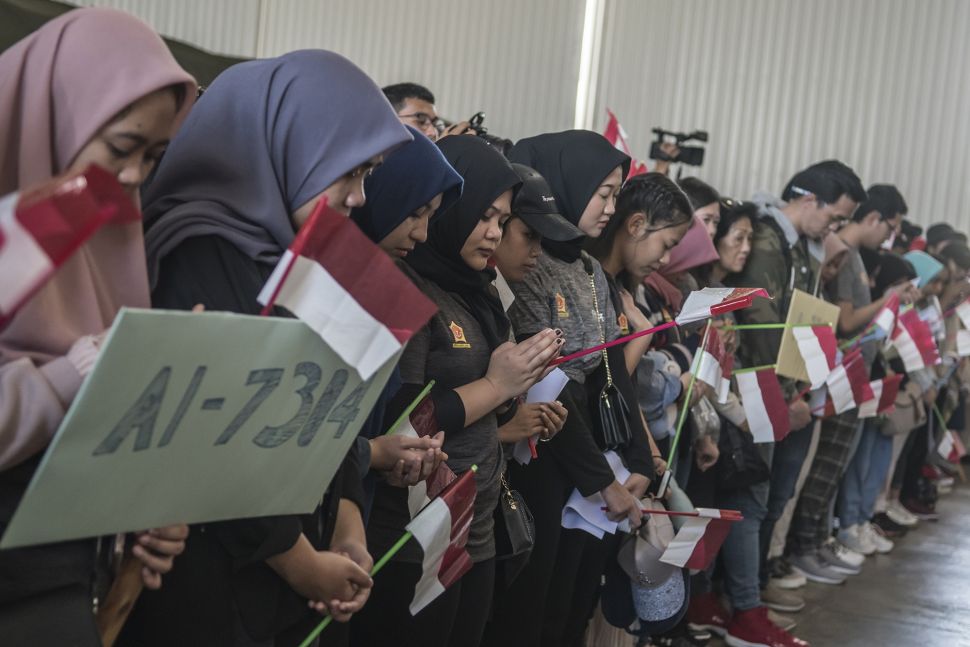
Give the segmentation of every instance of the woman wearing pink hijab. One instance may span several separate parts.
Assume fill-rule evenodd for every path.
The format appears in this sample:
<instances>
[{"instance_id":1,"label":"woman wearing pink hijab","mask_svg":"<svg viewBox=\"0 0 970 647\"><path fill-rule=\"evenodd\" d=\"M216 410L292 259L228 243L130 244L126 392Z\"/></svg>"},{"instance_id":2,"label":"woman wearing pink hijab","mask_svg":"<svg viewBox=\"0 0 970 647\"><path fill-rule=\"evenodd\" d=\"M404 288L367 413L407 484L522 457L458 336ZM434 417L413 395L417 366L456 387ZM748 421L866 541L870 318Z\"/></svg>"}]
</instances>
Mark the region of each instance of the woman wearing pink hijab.
<instances>
[{"instance_id":1,"label":"woman wearing pink hijab","mask_svg":"<svg viewBox=\"0 0 970 647\"><path fill-rule=\"evenodd\" d=\"M159 36L143 22L116 10L78 9L56 18L0 55L0 196L97 163L114 175L137 205L141 186L196 98L196 82L176 62ZM141 223L104 226L70 258L0 333L0 533L4 530L46 447L94 362L102 336L122 306L149 307L150 303ZM0 552L0 633L5 644L58 645L101 645L92 612L97 541L77 541ZM143 564L142 575L145 586L156 589L183 545L187 527L180 525L140 533L133 553Z\"/></svg>"}]
</instances>

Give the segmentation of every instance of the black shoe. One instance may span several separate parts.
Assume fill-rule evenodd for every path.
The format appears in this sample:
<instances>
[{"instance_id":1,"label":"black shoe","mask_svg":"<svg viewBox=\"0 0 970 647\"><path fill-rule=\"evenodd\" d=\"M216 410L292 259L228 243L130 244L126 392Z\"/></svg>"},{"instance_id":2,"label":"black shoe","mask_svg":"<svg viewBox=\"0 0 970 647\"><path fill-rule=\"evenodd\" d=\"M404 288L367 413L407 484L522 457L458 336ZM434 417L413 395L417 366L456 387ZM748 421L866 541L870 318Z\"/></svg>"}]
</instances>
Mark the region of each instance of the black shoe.
<instances>
[{"instance_id":1,"label":"black shoe","mask_svg":"<svg viewBox=\"0 0 970 647\"><path fill-rule=\"evenodd\" d=\"M896 539L905 535L907 531L907 527L896 523L889 518L887 514L883 513L879 513L872 518L872 522L879 528L884 536L890 539Z\"/></svg>"}]
</instances>

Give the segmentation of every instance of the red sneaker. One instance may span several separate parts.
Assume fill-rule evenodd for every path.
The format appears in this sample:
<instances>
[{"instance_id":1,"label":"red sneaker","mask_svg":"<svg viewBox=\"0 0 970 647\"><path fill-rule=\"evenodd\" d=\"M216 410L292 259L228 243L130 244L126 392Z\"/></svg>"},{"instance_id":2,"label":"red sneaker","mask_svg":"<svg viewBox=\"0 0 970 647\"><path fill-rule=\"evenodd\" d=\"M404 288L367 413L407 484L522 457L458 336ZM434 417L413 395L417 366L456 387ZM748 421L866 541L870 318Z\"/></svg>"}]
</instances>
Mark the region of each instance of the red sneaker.
<instances>
[{"instance_id":1,"label":"red sneaker","mask_svg":"<svg viewBox=\"0 0 970 647\"><path fill-rule=\"evenodd\" d=\"M748 610L736 612L729 624L725 640L730 647L809 647L809 643L790 634L771 622L767 616L767 608L762 606Z\"/></svg>"},{"instance_id":2,"label":"red sneaker","mask_svg":"<svg viewBox=\"0 0 970 647\"><path fill-rule=\"evenodd\" d=\"M728 621L729 615L721 604L717 595L713 593L706 593L695 596L691 596L687 614L688 625L691 629L711 631L723 637L727 632Z\"/></svg>"}]
</instances>

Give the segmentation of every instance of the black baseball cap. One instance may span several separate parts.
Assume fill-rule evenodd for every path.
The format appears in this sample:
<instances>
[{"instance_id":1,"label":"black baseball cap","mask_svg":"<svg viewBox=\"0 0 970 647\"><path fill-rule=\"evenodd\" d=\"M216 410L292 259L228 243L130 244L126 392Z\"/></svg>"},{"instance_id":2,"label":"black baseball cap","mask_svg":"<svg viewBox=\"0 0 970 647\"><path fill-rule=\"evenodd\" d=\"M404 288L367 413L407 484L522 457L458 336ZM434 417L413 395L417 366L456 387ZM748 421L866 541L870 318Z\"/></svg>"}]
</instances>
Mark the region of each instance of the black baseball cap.
<instances>
[{"instance_id":1,"label":"black baseball cap","mask_svg":"<svg viewBox=\"0 0 970 647\"><path fill-rule=\"evenodd\" d=\"M554 241L564 241L571 240L584 236L583 232L560 214L554 197L547 181L537 171L523 164L512 163L512 167L519 177L522 183L515 196L512 205L512 215L519 218L545 238Z\"/></svg>"}]
</instances>

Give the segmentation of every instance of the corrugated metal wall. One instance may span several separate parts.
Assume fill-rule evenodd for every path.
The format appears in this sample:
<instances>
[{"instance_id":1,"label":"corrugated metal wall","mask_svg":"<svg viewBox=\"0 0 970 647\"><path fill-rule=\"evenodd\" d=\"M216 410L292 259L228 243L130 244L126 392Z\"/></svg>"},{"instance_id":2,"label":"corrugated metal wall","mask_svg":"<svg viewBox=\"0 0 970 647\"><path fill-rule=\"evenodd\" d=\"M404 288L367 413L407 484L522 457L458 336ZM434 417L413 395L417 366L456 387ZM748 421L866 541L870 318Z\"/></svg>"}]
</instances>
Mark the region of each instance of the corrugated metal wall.
<instances>
[{"instance_id":1,"label":"corrugated metal wall","mask_svg":"<svg viewBox=\"0 0 970 647\"><path fill-rule=\"evenodd\" d=\"M696 172L725 192L745 197L758 188L777 191L794 170L825 157L838 157L855 167L866 183L894 181L910 202L912 219L924 223L942 219L970 230L970 189L966 180L970 169L970 44L970 2L961 0L598 0L604 7L596 83L590 126L602 129L607 105L617 113L639 155L646 156L654 125L677 130L700 128L710 132L706 165ZM301 47L323 47L344 53L382 84L408 79L425 83L437 93L439 110L448 117L463 118L483 109L493 133L515 138L574 125L585 0L428 0L418 3L378 0L81 0L80 4L114 5L142 16L163 33L218 52L242 56L270 56Z\"/></svg>"},{"instance_id":2,"label":"corrugated metal wall","mask_svg":"<svg viewBox=\"0 0 970 647\"><path fill-rule=\"evenodd\" d=\"M608 0L599 79L596 128L603 126L607 105L616 113L639 153L645 155L655 126L678 130L704 129L711 132L705 167L684 172L699 175L726 192L745 197L758 188L779 192L792 172L816 160L836 156L855 168L866 184L885 181L897 184L909 203L911 218L922 223L944 220L970 230L970 191L967 180L970 169L970 48L970 2L959 0L639 0Z\"/></svg>"}]
</instances>

